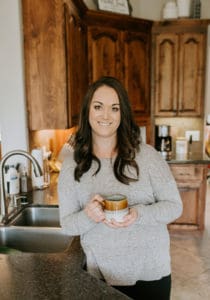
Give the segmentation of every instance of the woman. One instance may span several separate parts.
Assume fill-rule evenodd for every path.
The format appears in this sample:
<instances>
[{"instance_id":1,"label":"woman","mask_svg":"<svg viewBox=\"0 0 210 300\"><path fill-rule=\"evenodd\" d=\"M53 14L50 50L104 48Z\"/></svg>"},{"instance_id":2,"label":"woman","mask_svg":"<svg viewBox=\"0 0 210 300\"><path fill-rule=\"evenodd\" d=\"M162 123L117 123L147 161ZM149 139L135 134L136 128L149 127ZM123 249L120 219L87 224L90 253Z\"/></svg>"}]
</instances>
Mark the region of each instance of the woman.
<instances>
[{"instance_id":1,"label":"woman","mask_svg":"<svg viewBox=\"0 0 210 300\"><path fill-rule=\"evenodd\" d=\"M167 164L154 148L141 142L139 128L135 123L133 119L127 93L119 81L111 77L102 77L90 86L85 97L81 113L79 127L74 140L74 151L70 153L63 163L61 172L59 177L58 190L60 202L60 221L62 227L69 235L81 235L81 244L86 255L87 269L91 274L105 281L134 299L154 299L166 300L170 299L171 278L169 239L167 224L179 217L182 210L182 203L173 177ZM129 204L129 212L124 218L122 222L106 221L102 203L104 194L120 193L127 196Z\"/></svg>"}]
</instances>

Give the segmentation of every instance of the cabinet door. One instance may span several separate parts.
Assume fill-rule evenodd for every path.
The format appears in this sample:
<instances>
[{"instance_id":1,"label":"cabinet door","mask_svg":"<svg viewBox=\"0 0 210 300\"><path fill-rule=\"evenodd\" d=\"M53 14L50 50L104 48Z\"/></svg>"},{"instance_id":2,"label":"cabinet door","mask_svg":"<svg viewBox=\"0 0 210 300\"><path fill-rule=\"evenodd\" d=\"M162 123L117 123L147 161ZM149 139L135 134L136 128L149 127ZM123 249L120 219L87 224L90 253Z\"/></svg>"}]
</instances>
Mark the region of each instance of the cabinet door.
<instances>
[{"instance_id":1,"label":"cabinet door","mask_svg":"<svg viewBox=\"0 0 210 300\"><path fill-rule=\"evenodd\" d=\"M178 107L177 105L178 93L178 62L179 38L177 34L173 33L163 33L155 35L155 40L154 41L155 45L154 66L154 89L155 91L154 96L154 100L155 116L176 116Z\"/></svg>"},{"instance_id":2,"label":"cabinet door","mask_svg":"<svg viewBox=\"0 0 210 300\"><path fill-rule=\"evenodd\" d=\"M89 82L95 81L102 76L112 76L116 77L121 80L122 76L122 72L120 66L120 34L119 30L104 27L100 27L90 26L88 30L88 54L89 76Z\"/></svg>"},{"instance_id":3,"label":"cabinet door","mask_svg":"<svg viewBox=\"0 0 210 300\"><path fill-rule=\"evenodd\" d=\"M66 128L67 124L67 120L66 107L67 103L66 90L66 69L63 27L63 3L59 0L38 0L34 1L28 0L22 0L24 39L25 73L26 89L27 107L29 119L29 129L34 130L60 128Z\"/></svg>"},{"instance_id":4,"label":"cabinet door","mask_svg":"<svg viewBox=\"0 0 210 300\"><path fill-rule=\"evenodd\" d=\"M154 104L155 116L166 117L181 116L198 117L202 116L203 112L204 85L205 77L205 53L206 35L202 33L183 32L185 33L164 33L156 34L154 38L155 47L154 64L155 62L154 87Z\"/></svg>"},{"instance_id":5,"label":"cabinet door","mask_svg":"<svg viewBox=\"0 0 210 300\"><path fill-rule=\"evenodd\" d=\"M205 35L202 33L184 33L180 35L180 50L179 73L179 105L178 112L179 116L201 116L203 112L204 85L205 61L204 51L205 49Z\"/></svg>"},{"instance_id":6,"label":"cabinet door","mask_svg":"<svg viewBox=\"0 0 210 300\"><path fill-rule=\"evenodd\" d=\"M198 221L199 201L199 188L179 188L179 189L183 204L183 212L181 216L173 223L177 224L193 225L197 226L199 219Z\"/></svg>"},{"instance_id":7,"label":"cabinet door","mask_svg":"<svg viewBox=\"0 0 210 300\"><path fill-rule=\"evenodd\" d=\"M124 49L123 53L124 57L122 61L124 74L124 83L126 88L128 92L129 98L131 102L132 108L136 117L149 116L150 112L150 37L148 34L137 32L125 31L122 36L123 38L122 40Z\"/></svg>"},{"instance_id":8,"label":"cabinet door","mask_svg":"<svg viewBox=\"0 0 210 300\"><path fill-rule=\"evenodd\" d=\"M181 198L183 203L183 211L181 216L174 222L168 227L172 228L196 229L203 230L204 228L205 209L206 189L206 182L207 166L203 165L183 164L171 164L170 167L179 189Z\"/></svg>"},{"instance_id":9,"label":"cabinet door","mask_svg":"<svg viewBox=\"0 0 210 300\"><path fill-rule=\"evenodd\" d=\"M67 69L67 97L68 99L67 104L68 126L71 127L78 124L79 115L83 98L87 88L88 79L87 64L87 54L86 31L86 27L78 17L70 11L67 5L65 5L65 29L66 47Z\"/></svg>"}]
</instances>

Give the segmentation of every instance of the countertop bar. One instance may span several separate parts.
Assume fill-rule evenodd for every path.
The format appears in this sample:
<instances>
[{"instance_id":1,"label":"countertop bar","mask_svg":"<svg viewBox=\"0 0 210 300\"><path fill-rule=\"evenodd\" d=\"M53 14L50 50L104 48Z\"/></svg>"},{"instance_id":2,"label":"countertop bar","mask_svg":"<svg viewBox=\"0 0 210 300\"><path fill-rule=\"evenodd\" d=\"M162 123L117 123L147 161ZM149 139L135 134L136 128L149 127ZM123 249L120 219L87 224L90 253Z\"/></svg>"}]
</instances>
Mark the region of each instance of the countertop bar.
<instances>
[{"instance_id":1,"label":"countertop bar","mask_svg":"<svg viewBox=\"0 0 210 300\"><path fill-rule=\"evenodd\" d=\"M47 253L43 254L35 253L26 253L26 252L10 254L0 254L0 300L35 300L39 299L46 300L58 299L69 300L91 300L130 299L130 298L92 276L83 268L85 260L85 256L80 245L80 241L79 237L75 237L67 250L63 253ZM57 185L58 173L51 174L51 182L50 187L43 190L33 190L33 200L34 204L41 204L53 205L58 204L57 193Z\"/></svg>"},{"instance_id":2,"label":"countertop bar","mask_svg":"<svg viewBox=\"0 0 210 300\"><path fill-rule=\"evenodd\" d=\"M41 299L45 300L58 299L84 300L115 299L130 299L130 298L121 293L99 280L90 275L83 269L84 259L84 255L80 245L79 239L77 236L72 243L67 252L54 254L41 254L25 253L5 255L0 254L0 300L34 300Z\"/></svg>"},{"instance_id":3,"label":"countertop bar","mask_svg":"<svg viewBox=\"0 0 210 300\"><path fill-rule=\"evenodd\" d=\"M180 155L179 157L173 154L170 160L168 160L166 161L170 164L210 164L210 157L202 153L189 153L191 154L184 155Z\"/></svg>"}]
</instances>

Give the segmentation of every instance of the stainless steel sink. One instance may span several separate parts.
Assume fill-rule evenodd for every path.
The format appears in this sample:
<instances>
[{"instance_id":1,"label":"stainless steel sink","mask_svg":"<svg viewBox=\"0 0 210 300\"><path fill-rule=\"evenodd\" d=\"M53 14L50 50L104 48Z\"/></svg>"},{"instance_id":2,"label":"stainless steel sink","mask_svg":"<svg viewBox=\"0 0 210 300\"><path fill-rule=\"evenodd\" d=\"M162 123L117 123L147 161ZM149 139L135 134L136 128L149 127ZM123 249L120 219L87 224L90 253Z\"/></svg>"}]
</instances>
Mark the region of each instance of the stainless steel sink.
<instances>
[{"instance_id":1,"label":"stainless steel sink","mask_svg":"<svg viewBox=\"0 0 210 300\"><path fill-rule=\"evenodd\" d=\"M10 223L10 225L19 226L27 226L46 227L60 227L59 218L59 210L58 206L29 206L22 210Z\"/></svg>"},{"instance_id":2,"label":"stainless steel sink","mask_svg":"<svg viewBox=\"0 0 210 300\"><path fill-rule=\"evenodd\" d=\"M40 253L53 253L62 252L66 250L72 241L73 237L63 234L61 228L49 227L28 227L6 226L4 227L0 227L0 251L1 247L5 247L14 249L19 250L23 252Z\"/></svg>"},{"instance_id":3,"label":"stainless steel sink","mask_svg":"<svg viewBox=\"0 0 210 300\"><path fill-rule=\"evenodd\" d=\"M53 253L62 252L66 250L72 241L73 237L64 234L60 226L59 221L59 207L55 205L53 206L39 206L33 205L26 207L14 216L10 222L5 226L0 227L0 250L6 247L6 249L10 250L10 248L22 251L22 252L41 253Z\"/></svg>"}]
</instances>

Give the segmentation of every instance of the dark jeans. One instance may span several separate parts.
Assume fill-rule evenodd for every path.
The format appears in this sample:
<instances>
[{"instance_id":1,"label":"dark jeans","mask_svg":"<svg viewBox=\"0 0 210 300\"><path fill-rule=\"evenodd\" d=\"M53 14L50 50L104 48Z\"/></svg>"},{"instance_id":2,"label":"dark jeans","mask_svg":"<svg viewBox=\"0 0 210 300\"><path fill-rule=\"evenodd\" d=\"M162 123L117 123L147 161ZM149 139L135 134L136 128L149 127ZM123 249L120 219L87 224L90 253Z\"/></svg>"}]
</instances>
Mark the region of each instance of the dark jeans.
<instances>
[{"instance_id":1,"label":"dark jeans","mask_svg":"<svg viewBox=\"0 0 210 300\"><path fill-rule=\"evenodd\" d=\"M137 300L170 300L171 282L171 275L167 276L162 278L163 279L152 281L137 281L135 285L133 286L112 286L127 295L131 298Z\"/></svg>"}]
</instances>

